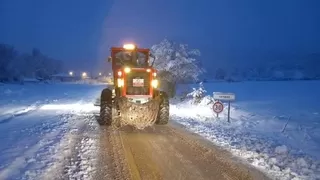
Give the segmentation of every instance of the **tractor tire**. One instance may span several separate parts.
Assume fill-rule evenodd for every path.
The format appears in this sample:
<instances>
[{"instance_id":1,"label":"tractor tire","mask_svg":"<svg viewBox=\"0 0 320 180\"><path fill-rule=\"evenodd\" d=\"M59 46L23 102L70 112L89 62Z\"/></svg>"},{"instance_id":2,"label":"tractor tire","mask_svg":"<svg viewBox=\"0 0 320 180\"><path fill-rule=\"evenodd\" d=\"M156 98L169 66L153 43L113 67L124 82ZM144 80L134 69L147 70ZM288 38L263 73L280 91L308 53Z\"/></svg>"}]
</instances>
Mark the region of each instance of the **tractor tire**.
<instances>
[{"instance_id":1,"label":"tractor tire","mask_svg":"<svg viewBox=\"0 0 320 180\"><path fill-rule=\"evenodd\" d=\"M169 98L167 94L163 92L160 93L161 100L159 109L158 116L156 123L156 124L163 125L167 124L169 120Z\"/></svg>"},{"instance_id":2,"label":"tractor tire","mask_svg":"<svg viewBox=\"0 0 320 180\"><path fill-rule=\"evenodd\" d=\"M102 91L100 99L100 116L98 120L99 125L103 126L104 125L110 126L112 123L112 92L111 90L106 88Z\"/></svg>"}]
</instances>

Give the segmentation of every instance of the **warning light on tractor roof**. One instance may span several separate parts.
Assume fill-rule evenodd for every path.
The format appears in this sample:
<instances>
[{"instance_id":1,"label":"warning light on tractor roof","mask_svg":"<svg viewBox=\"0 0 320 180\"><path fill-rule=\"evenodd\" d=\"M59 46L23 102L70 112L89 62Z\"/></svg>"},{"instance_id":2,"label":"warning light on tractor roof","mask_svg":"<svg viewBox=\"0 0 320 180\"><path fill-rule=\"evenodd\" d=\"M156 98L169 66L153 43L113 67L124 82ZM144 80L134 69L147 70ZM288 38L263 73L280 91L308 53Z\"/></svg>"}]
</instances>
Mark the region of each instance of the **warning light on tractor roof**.
<instances>
[{"instance_id":1,"label":"warning light on tractor roof","mask_svg":"<svg viewBox=\"0 0 320 180\"><path fill-rule=\"evenodd\" d=\"M133 44L124 44L123 48L127 50L133 50L137 47Z\"/></svg>"}]
</instances>

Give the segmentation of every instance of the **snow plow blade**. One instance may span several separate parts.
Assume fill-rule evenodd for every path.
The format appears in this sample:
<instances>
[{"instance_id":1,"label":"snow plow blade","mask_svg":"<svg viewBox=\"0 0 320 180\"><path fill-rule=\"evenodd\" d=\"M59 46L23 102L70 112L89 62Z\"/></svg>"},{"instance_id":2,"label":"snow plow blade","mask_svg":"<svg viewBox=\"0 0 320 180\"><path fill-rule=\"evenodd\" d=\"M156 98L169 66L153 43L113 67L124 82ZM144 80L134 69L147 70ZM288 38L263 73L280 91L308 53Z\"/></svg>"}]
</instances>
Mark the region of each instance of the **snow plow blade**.
<instances>
[{"instance_id":1,"label":"snow plow blade","mask_svg":"<svg viewBox=\"0 0 320 180\"><path fill-rule=\"evenodd\" d=\"M137 103L131 102L126 98L119 98L118 102L120 113L120 122L121 126L129 125L132 126L136 127L138 129L142 129L146 127L151 126L156 122L158 114L159 109L160 99L158 98L153 99L146 103L141 104Z\"/></svg>"}]
</instances>

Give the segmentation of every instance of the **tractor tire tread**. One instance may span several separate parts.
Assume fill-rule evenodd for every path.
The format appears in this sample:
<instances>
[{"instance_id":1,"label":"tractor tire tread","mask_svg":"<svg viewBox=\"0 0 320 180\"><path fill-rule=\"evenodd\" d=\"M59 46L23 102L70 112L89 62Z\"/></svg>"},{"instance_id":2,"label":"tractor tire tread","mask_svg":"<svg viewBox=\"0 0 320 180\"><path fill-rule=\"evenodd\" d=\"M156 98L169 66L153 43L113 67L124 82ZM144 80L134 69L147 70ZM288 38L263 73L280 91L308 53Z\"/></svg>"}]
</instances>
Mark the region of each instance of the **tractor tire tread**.
<instances>
[{"instance_id":1,"label":"tractor tire tread","mask_svg":"<svg viewBox=\"0 0 320 180\"><path fill-rule=\"evenodd\" d=\"M112 106L110 104L103 102L102 101L100 108L100 117L98 121L99 125L105 125L110 126L112 122Z\"/></svg>"},{"instance_id":2,"label":"tractor tire tread","mask_svg":"<svg viewBox=\"0 0 320 180\"><path fill-rule=\"evenodd\" d=\"M167 95L163 95L165 96L162 96L162 98L159 109L158 115L158 119L156 124L163 125L167 124L169 120L169 97L168 99Z\"/></svg>"},{"instance_id":3,"label":"tractor tire tread","mask_svg":"<svg viewBox=\"0 0 320 180\"><path fill-rule=\"evenodd\" d=\"M103 126L104 125L110 126L112 123L112 117L113 119L112 112L112 91L110 89L106 88L102 91L100 99L100 116L98 120L99 125Z\"/></svg>"}]
</instances>

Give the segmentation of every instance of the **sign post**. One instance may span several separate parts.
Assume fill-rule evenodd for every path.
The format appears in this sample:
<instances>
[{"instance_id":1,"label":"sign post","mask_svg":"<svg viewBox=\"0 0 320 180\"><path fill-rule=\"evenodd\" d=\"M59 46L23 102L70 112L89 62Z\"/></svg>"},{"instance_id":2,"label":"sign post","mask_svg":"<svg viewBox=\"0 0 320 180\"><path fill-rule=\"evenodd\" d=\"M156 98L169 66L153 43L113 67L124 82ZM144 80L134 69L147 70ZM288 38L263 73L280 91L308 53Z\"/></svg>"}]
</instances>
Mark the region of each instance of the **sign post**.
<instances>
[{"instance_id":1,"label":"sign post","mask_svg":"<svg viewBox=\"0 0 320 180\"><path fill-rule=\"evenodd\" d=\"M230 124L230 101L228 101L228 121Z\"/></svg>"},{"instance_id":2,"label":"sign post","mask_svg":"<svg viewBox=\"0 0 320 180\"><path fill-rule=\"evenodd\" d=\"M218 102L221 101L228 101L228 122L230 122L230 105L231 101L234 101L235 99L235 94L233 93L228 93L218 92L214 92L213 95L213 99L218 100L214 105L217 103L220 103L222 106L222 108L221 113L223 109L223 106L222 103ZM213 110L217 113L214 108ZM218 117L218 114L217 115Z\"/></svg>"}]
</instances>

